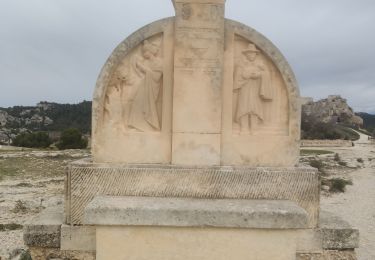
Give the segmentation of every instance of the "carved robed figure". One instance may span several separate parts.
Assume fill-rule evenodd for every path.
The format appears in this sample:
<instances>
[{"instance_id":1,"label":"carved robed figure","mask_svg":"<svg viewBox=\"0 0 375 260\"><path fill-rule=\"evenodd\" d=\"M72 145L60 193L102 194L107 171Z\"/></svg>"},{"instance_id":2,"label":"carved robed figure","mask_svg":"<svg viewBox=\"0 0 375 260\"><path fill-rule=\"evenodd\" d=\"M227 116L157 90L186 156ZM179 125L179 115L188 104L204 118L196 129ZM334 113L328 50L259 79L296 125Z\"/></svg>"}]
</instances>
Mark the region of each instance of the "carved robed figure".
<instances>
[{"instance_id":1,"label":"carved robed figure","mask_svg":"<svg viewBox=\"0 0 375 260\"><path fill-rule=\"evenodd\" d=\"M256 49L255 45L250 43L247 48L242 51L242 59L237 65L235 69L234 84L234 92L238 95L234 121L240 125L240 134L249 133L256 130L259 121L264 121L264 102L272 100L274 94L273 93L269 71L266 66L258 57L259 50Z\"/></svg>"},{"instance_id":2,"label":"carved robed figure","mask_svg":"<svg viewBox=\"0 0 375 260\"><path fill-rule=\"evenodd\" d=\"M163 72L162 71L162 60L159 56L159 47L157 43L152 43L145 40L142 46L140 55L136 55L126 64L122 64L118 69L108 92L106 102L106 109L109 121L114 128L127 131L137 131L141 132L154 131L161 131L158 102L160 101L160 95L162 87Z\"/></svg>"}]
</instances>

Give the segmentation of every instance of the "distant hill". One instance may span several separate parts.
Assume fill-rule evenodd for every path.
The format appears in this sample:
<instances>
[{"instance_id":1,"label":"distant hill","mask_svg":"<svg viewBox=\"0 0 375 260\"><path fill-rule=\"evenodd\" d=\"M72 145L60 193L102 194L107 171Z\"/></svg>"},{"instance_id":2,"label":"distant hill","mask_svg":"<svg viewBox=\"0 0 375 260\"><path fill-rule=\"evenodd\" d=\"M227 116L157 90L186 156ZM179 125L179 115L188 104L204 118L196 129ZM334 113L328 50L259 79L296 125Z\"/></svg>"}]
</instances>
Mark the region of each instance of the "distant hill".
<instances>
[{"instance_id":1,"label":"distant hill","mask_svg":"<svg viewBox=\"0 0 375 260\"><path fill-rule=\"evenodd\" d=\"M28 131L37 131L60 132L68 128L78 128L83 133L88 135L91 131L91 109L92 101L84 101L77 104L62 104L46 102L41 102L34 106L16 106L8 108L0 108L0 142L7 143L12 138L21 132Z\"/></svg>"},{"instance_id":2,"label":"distant hill","mask_svg":"<svg viewBox=\"0 0 375 260\"><path fill-rule=\"evenodd\" d=\"M357 115L352 108L348 105L347 100L338 95L331 95L327 97L329 98L319 100L315 102L308 98L302 108L303 115L315 117L316 121L326 123L340 124L352 127L362 127L363 123L363 118Z\"/></svg>"},{"instance_id":3,"label":"distant hill","mask_svg":"<svg viewBox=\"0 0 375 260\"><path fill-rule=\"evenodd\" d=\"M375 115L361 112L356 114L361 117L363 119L364 123L363 122L363 127L371 133L375 130Z\"/></svg>"},{"instance_id":4,"label":"distant hill","mask_svg":"<svg viewBox=\"0 0 375 260\"><path fill-rule=\"evenodd\" d=\"M0 143L7 143L18 134L27 131L37 131L60 132L68 128L76 128L85 134L90 134L91 130L91 101L84 101L77 104L62 104L47 102L41 102L34 106L16 106L8 108L0 108ZM370 132L373 132L375 128L375 115L364 113L354 113L353 109L349 107L345 99L338 96L330 96L326 99L315 102L310 98L305 99L305 103L302 110L302 138L307 139L355 139L358 137L347 126L355 128L362 126Z\"/></svg>"},{"instance_id":5,"label":"distant hill","mask_svg":"<svg viewBox=\"0 0 375 260\"><path fill-rule=\"evenodd\" d=\"M302 115L302 122L301 129L302 139L336 139L357 140L360 136L351 128L358 129L364 125L364 119L355 113L353 109L348 105L347 100L338 95L330 95L328 98L319 100L315 102L310 98L303 98Z\"/></svg>"}]
</instances>

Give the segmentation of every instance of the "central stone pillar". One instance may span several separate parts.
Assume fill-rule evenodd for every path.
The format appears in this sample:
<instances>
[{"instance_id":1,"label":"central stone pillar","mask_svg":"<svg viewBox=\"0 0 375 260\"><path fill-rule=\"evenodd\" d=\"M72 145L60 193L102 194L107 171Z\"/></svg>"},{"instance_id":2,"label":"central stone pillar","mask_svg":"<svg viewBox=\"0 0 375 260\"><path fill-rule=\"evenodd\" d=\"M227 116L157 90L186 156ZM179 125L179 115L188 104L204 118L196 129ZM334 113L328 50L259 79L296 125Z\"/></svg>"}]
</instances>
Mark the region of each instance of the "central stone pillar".
<instances>
[{"instance_id":1,"label":"central stone pillar","mask_svg":"<svg viewBox=\"0 0 375 260\"><path fill-rule=\"evenodd\" d=\"M179 165L220 165L222 104L221 106L224 47L224 18L225 0L173 0L176 12L175 34L174 81L173 106L172 164Z\"/></svg>"}]
</instances>

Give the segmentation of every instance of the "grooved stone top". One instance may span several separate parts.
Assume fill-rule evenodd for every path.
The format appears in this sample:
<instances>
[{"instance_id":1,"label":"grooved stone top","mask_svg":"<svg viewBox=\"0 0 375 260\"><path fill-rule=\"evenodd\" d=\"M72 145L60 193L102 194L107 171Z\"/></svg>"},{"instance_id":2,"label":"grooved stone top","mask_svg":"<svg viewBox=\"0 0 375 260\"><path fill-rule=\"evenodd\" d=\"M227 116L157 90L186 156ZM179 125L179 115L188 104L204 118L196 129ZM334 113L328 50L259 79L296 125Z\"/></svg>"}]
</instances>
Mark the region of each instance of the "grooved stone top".
<instances>
[{"instance_id":1,"label":"grooved stone top","mask_svg":"<svg viewBox=\"0 0 375 260\"><path fill-rule=\"evenodd\" d=\"M291 229L306 228L308 224L308 217L306 211L291 201L275 200L237 200L223 199L219 200L184 198L167 198L145 197L97 197L85 208L85 224L94 225L115 225L138 226L163 226L186 227L212 227L245 228L282 229Z\"/></svg>"}]
</instances>

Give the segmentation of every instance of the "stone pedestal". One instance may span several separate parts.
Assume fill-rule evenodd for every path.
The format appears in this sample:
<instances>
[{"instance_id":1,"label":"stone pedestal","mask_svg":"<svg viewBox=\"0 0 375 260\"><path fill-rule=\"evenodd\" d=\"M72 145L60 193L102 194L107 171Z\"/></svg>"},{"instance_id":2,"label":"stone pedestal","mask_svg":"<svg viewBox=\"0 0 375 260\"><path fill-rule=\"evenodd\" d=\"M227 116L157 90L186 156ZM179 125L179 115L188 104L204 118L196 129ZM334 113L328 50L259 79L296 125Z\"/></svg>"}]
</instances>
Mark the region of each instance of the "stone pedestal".
<instances>
[{"instance_id":1,"label":"stone pedestal","mask_svg":"<svg viewBox=\"0 0 375 260\"><path fill-rule=\"evenodd\" d=\"M194 260L199 259L216 260L220 259L225 260L229 259L244 260L248 259L267 260L271 259L286 260L294 259L297 246L296 241L299 229L307 228L308 218L307 213L294 203L286 201L232 200L215 200L130 197L96 197L85 209L85 223L96 226L97 260L111 259L116 260L124 259L124 253L127 260L146 259L153 259Z\"/></svg>"},{"instance_id":2,"label":"stone pedestal","mask_svg":"<svg viewBox=\"0 0 375 260\"><path fill-rule=\"evenodd\" d=\"M263 229L258 230L230 229L202 228L168 228L146 227L127 227L123 226L119 228L113 227L98 227L97 230L98 237L97 244L100 245L97 250L97 260L123 260L126 253L126 260L148 259L161 260L167 259L180 260L194 260L198 259L213 260L226 260L230 259L243 260L268 260L272 259L283 260L288 260L295 259L295 253L296 249L295 244L296 237L294 231L285 231L273 230L267 231Z\"/></svg>"},{"instance_id":3,"label":"stone pedestal","mask_svg":"<svg viewBox=\"0 0 375 260\"><path fill-rule=\"evenodd\" d=\"M97 202L103 199L97 198L87 209L87 213L91 212L91 223L98 223L98 226L86 225L71 226L63 224L63 208L50 209L42 213L25 226L24 235L25 243L29 248L34 260L41 260L55 258L85 260L95 259L97 245L102 244L111 247L106 241L114 242L111 250L124 252L124 246L133 245L133 241L123 244L121 239L128 240L130 234L142 234L142 237L138 237L137 242L142 243L153 240L156 234L163 237L162 243L167 242L178 247L185 241L192 245L201 237L201 241L208 244L208 238L217 244L218 248L225 247L229 242L233 249L241 249L240 252L252 256L267 244L262 242L261 246L254 250L249 250L264 239L275 242L277 252L280 244L284 247L284 242L288 241L287 251L296 243L295 254L296 260L321 260L356 259L354 250L359 244L359 232L337 216L323 212L319 222L319 227L302 229L305 218L302 213L304 211L295 204L291 208L300 208L296 211L287 206L288 218L280 214L280 208L270 215L272 207L266 207L267 203L258 202L258 206L264 207L254 211L244 210L240 215L233 210L234 216L240 217L248 214L247 222L242 219L239 223L248 223L244 226L231 227L225 228L219 227L214 218L203 218L205 226L196 227L198 223L193 210L188 214L180 209L182 217L173 218L174 212L165 210L169 203L163 203L165 220L174 219L173 227L160 226L160 221L153 223L153 226L138 226L130 225L129 219L123 215L124 207L107 207L108 212L99 209L104 207L97 207L105 204ZM230 243L229 239L239 235L245 238L247 249L243 247L240 241L238 246ZM256 214L263 220L267 220L268 226L263 225L261 229L253 229L256 223L255 219ZM230 213L230 207L221 207L216 213L211 208L211 213L221 216ZM140 221L141 208L132 211L133 220ZM189 258L195 250L187 251L185 247L180 250ZM188 218L196 221L192 227L187 227ZM116 209L120 211L116 214L110 214L111 219L105 215ZM148 207L143 207L144 213L155 203L147 203ZM163 211L157 211L158 216L152 219L159 220ZM263 239L253 241L252 234ZM205 253L204 249L197 245L200 254ZM185 220L185 225L178 227L177 223ZM171 246L162 251L172 253ZM292 229L295 221L300 229ZM148 243L144 249L157 244ZM283 234L282 241L278 240L279 234ZM282 203L275 202L281 207L286 204ZM129 211L130 206L126 202L125 206ZM205 207L206 215L210 209ZM114 226L109 223L117 224L122 226ZM155 246L150 252L159 248ZM112 236L108 239L103 240L107 236ZM133 247L139 249L139 244ZM274 257L268 259L280 260ZM113 241L115 236L119 240ZM121 200L121 196L115 200ZM295 214L297 218L291 217ZM257 209L256 204L252 205ZM180 232L184 233L179 236Z\"/></svg>"}]
</instances>

